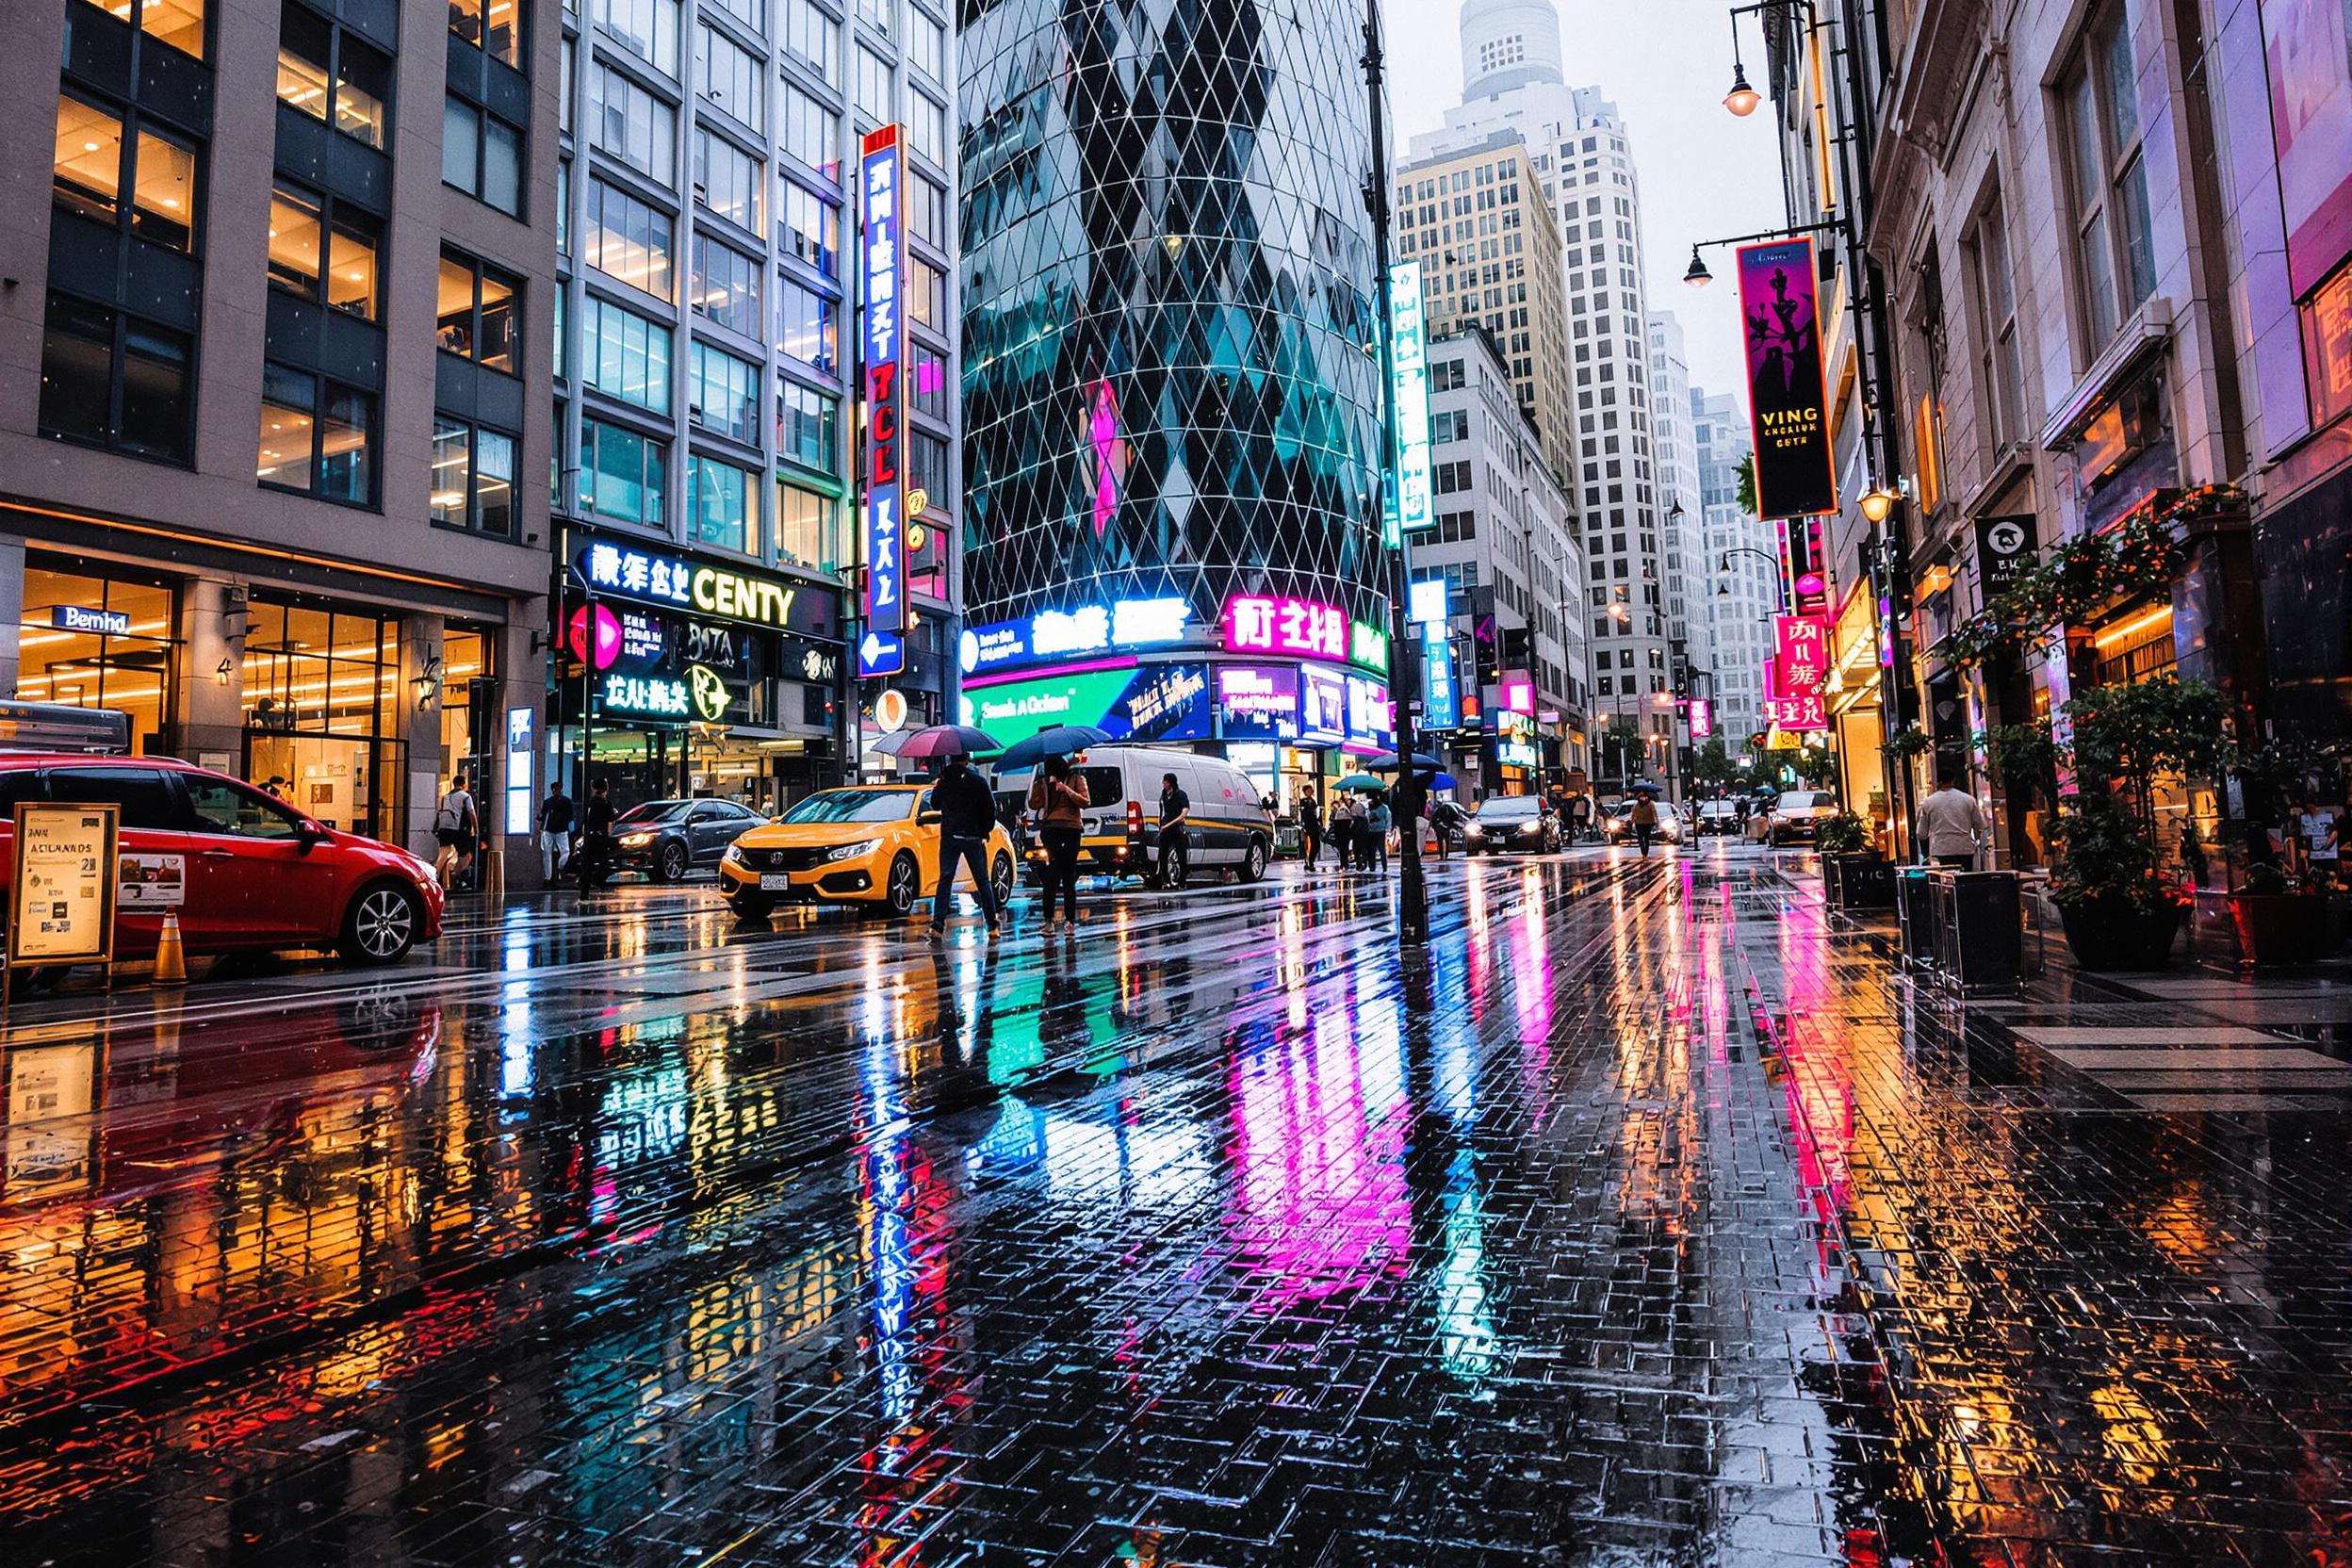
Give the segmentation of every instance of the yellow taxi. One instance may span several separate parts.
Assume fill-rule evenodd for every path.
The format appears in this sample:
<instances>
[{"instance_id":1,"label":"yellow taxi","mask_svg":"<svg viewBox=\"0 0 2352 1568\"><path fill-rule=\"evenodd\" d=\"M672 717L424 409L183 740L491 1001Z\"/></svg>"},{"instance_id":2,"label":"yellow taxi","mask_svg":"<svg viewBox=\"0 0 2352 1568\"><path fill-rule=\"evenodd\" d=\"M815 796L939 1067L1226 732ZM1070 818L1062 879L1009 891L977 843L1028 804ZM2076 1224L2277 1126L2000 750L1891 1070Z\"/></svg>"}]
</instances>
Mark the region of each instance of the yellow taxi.
<instances>
[{"instance_id":1,"label":"yellow taxi","mask_svg":"<svg viewBox=\"0 0 2352 1568\"><path fill-rule=\"evenodd\" d=\"M845 903L906 917L920 899L937 893L939 870L939 814L922 808L927 784L843 787L816 792L794 804L783 816L737 837L718 864L721 890L739 918L762 921L780 906L795 903ZM987 859L1000 908L1012 890L1015 858L1011 839L1001 824L991 826Z\"/></svg>"}]
</instances>

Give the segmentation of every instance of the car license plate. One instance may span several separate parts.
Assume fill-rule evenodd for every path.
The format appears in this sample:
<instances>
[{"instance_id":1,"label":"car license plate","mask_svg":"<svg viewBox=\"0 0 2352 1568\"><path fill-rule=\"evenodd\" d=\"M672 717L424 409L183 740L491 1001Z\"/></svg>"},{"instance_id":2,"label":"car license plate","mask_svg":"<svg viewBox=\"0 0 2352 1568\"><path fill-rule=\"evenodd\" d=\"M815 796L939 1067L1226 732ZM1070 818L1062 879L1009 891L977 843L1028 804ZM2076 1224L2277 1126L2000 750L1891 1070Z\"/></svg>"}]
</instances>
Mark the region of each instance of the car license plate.
<instances>
[{"instance_id":1,"label":"car license plate","mask_svg":"<svg viewBox=\"0 0 2352 1568\"><path fill-rule=\"evenodd\" d=\"M789 874L762 874L760 878L760 889L763 891L789 891L792 888Z\"/></svg>"}]
</instances>

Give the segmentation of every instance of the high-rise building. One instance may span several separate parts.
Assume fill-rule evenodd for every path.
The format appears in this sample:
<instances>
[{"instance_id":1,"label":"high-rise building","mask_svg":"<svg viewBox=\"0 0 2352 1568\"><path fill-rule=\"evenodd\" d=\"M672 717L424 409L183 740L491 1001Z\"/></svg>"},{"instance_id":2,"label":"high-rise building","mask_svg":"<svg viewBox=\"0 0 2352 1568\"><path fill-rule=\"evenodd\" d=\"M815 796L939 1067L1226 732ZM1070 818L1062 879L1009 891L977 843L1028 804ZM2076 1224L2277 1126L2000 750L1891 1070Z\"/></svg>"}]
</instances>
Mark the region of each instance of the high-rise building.
<instances>
[{"instance_id":1,"label":"high-rise building","mask_svg":"<svg viewBox=\"0 0 2352 1568\"><path fill-rule=\"evenodd\" d=\"M887 760L858 750L882 733L870 715L887 687L905 698L905 725L950 718L959 482L955 289L955 32L941 0L730 0L687 8L675 0L588 0L562 9L563 134L556 181L558 524L567 586L560 617L568 659L556 685L565 741L628 793L712 792L768 806ZM846 638L854 634L860 429L852 390L867 303L860 243L888 225L862 221L860 149L867 132L898 126L897 238L874 288L892 291L902 332L904 487L928 501L905 518L906 603L912 611L905 671L885 683L855 681Z\"/></svg>"},{"instance_id":2,"label":"high-rise building","mask_svg":"<svg viewBox=\"0 0 2352 1568\"><path fill-rule=\"evenodd\" d=\"M1465 786L1487 792L1522 792L1541 786L1547 771L1586 766L1588 681L1580 599L1582 577L1571 499L1555 476L1504 352L1483 326L1431 340L1428 351L1435 525L1408 537L1409 572L1413 580L1442 579L1447 587L1460 689L1474 690L1531 682L1531 700L1519 716L1534 733L1515 743L1533 748L1533 762L1496 724L1430 740L1452 748L1451 770Z\"/></svg>"},{"instance_id":3,"label":"high-rise building","mask_svg":"<svg viewBox=\"0 0 2352 1568\"><path fill-rule=\"evenodd\" d=\"M1116 26L1051 0L995 0L964 8L962 62L967 628L961 647L966 717L1007 742L1054 722L1084 722L1155 739L1221 745L1285 800L1325 770L1337 748L1384 744L1391 722L1385 680L1389 600L1381 539L1378 294L1364 190L1373 164L1360 73L1361 12L1342 0L1238 1L1202 10L1135 8Z\"/></svg>"},{"instance_id":4,"label":"high-rise building","mask_svg":"<svg viewBox=\"0 0 2352 1568\"><path fill-rule=\"evenodd\" d=\"M1680 324L1671 312L1652 312L1647 317L1653 439L1670 646L1670 664L1677 693L1690 694L1690 672L1709 668L1709 584L1700 551L1703 544L1699 467L1690 406L1690 382L1687 347Z\"/></svg>"},{"instance_id":5,"label":"high-rise building","mask_svg":"<svg viewBox=\"0 0 2352 1568\"><path fill-rule=\"evenodd\" d=\"M1715 728L1733 754L1740 751L1751 737L1764 732L1764 668L1772 651L1772 619L1780 607L1782 575L1776 564L1777 531L1744 509L1740 502L1740 468L1754 448L1747 416L1732 394L1711 395L1695 386L1690 392L1704 528L1699 593L1713 596L1707 614Z\"/></svg>"},{"instance_id":6,"label":"high-rise building","mask_svg":"<svg viewBox=\"0 0 2352 1568\"><path fill-rule=\"evenodd\" d=\"M0 116L15 126L0 193L0 694L126 710L138 747L270 782L317 821L427 849L442 780L467 772L493 847L528 843L542 712L548 529L545 489L526 481L549 466L554 162L562 34L554 7L500 0L211 3L202 0L29 0L8 12L20 68L0 84ZM126 826L141 823L153 792L124 797Z\"/></svg>"},{"instance_id":7,"label":"high-rise building","mask_svg":"<svg viewBox=\"0 0 2352 1568\"><path fill-rule=\"evenodd\" d=\"M1576 493L1585 553L1596 718L1637 723L1654 758L1674 743L1679 729L1674 704L1667 592L1674 557L1656 458L1638 177L1623 116L1597 88L1566 85L1558 20L1550 0L1464 0L1460 24L1465 81L1462 105L1446 110L1443 129L1412 139L1410 155L1416 161L1445 155L1502 132L1520 138L1560 228L1576 426L1574 472L1562 476Z\"/></svg>"},{"instance_id":8,"label":"high-rise building","mask_svg":"<svg viewBox=\"0 0 2352 1568\"><path fill-rule=\"evenodd\" d=\"M1516 133L1502 131L1441 155L1409 162L1396 172L1393 209L1396 256L1419 263L1426 329L1433 338L1473 325L1482 326L1501 353L1520 405L1534 422L1545 461L1556 475L1573 475L1575 446L1559 229L1533 176L1528 150Z\"/></svg>"}]
</instances>

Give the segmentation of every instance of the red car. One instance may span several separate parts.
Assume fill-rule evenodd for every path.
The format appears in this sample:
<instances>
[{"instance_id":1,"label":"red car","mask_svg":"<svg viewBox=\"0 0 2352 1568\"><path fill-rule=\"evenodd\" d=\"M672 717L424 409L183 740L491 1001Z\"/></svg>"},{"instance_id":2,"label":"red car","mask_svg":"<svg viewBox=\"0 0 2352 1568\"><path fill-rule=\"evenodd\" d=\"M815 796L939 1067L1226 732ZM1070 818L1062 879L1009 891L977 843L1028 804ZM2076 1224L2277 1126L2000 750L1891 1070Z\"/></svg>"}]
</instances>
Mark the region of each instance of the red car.
<instances>
[{"instance_id":1,"label":"red car","mask_svg":"<svg viewBox=\"0 0 2352 1568\"><path fill-rule=\"evenodd\" d=\"M117 909L117 956L135 958L154 954L166 908L175 908L188 952L334 948L353 963L388 964L401 959L416 942L438 938L444 897L430 865L404 850L325 825L234 778L166 758L0 755L0 887L13 875L13 808L21 801L118 806L122 883Z\"/></svg>"}]
</instances>

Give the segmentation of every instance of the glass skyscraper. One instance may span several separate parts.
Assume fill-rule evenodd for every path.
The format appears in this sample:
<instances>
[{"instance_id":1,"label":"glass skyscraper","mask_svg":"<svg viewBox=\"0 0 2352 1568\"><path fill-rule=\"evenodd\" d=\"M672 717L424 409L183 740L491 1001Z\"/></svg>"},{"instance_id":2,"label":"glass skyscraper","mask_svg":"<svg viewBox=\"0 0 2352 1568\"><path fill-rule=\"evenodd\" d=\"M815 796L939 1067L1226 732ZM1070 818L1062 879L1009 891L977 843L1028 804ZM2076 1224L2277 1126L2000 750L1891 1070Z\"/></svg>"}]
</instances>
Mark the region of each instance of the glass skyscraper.
<instances>
[{"instance_id":1,"label":"glass skyscraper","mask_svg":"<svg viewBox=\"0 0 2352 1568\"><path fill-rule=\"evenodd\" d=\"M1389 623L1380 529L1376 266L1363 192L1371 163L1357 11L1341 0L1150 2L1078 11L1055 0L974 0L961 30L962 295L968 694L1018 671L1132 651L1117 635L1119 606L1155 605L1126 619L1152 631L1141 662L1195 660L1217 710L1216 663L1247 654L1262 668L1357 662L1356 679L1371 679L1372 630ZM1266 723L1260 691L1250 717L1188 711L1157 738L1294 743L1284 750L1337 749L1323 724L1301 735ZM980 722L1026 727L980 703ZM1048 702L1043 716L1095 721Z\"/></svg>"}]
</instances>

